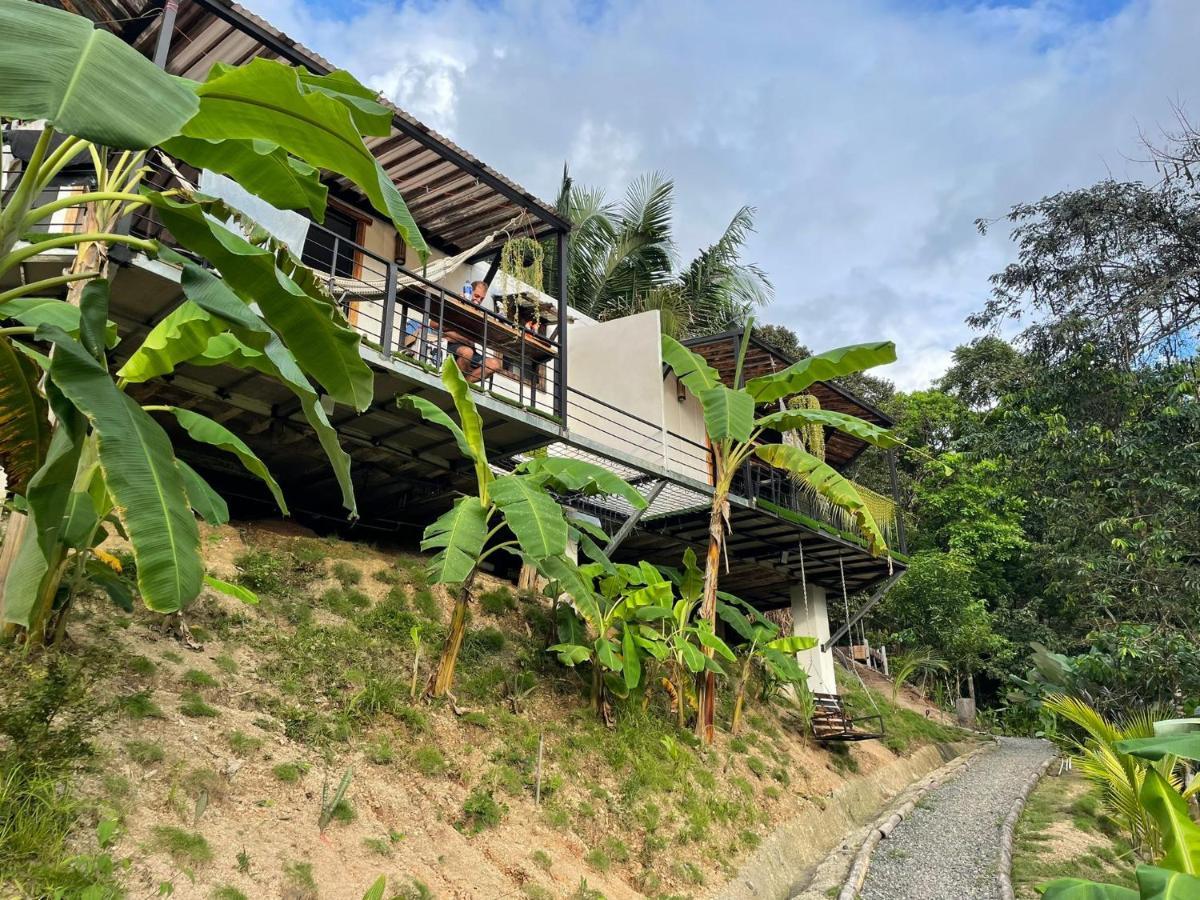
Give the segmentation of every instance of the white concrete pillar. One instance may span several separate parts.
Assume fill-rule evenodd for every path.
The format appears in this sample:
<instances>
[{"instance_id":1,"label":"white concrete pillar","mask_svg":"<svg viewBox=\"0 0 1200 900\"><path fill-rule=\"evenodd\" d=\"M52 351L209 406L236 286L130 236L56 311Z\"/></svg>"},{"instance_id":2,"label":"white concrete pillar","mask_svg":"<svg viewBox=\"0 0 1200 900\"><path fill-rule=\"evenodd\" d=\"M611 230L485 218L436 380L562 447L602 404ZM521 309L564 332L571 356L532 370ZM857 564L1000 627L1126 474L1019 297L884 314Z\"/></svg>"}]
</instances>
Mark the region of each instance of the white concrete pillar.
<instances>
[{"instance_id":1,"label":"white concrete pillar","mask_svg":"<svg viewBox=\"0 0 1200 900\"><path fill-rule=\"evenodd\" d=\"M809 687L813 692L833 694L837 692L833 655L831 650L821 651L819 646L828 640L830 633L825 589L810 584L807 588L807 598L802 584L794 584L791 589L791 606L794 635L804 635L818 638L818 646L797 654L798 663L809 675Z\"/></svg>"}]
</instances>

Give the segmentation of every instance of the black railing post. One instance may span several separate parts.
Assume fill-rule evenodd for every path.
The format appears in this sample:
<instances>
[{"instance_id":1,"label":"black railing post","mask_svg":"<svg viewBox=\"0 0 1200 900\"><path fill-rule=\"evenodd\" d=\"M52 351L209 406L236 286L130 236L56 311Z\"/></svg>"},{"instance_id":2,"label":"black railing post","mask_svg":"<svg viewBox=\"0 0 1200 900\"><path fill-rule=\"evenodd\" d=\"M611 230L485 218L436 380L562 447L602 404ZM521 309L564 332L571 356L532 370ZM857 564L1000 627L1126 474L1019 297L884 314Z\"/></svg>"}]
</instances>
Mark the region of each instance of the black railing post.
<instances>
[{"instance_id":1,"label":"black railing post","mask_svg":"<svg viewBox=\"0 0 1200 900\"><path fill-rule=\"evenodd\" d=\"M555 403L554 413L566 422L567 387L567 303L569 260L569 252L568 235L566 231L560 231L556 233L558 265L558 349L556 366Z\"/></svg>"},{"instance_id":2,"label":"black railing post","mask_svg":"<svg viewBox=\"0 0 1200 900\"><path fill-rule=\"evenodd\" d=\"M393 333L393 322L395 311L397 280L396 264L392 262L387 264L386 277L386 286L381 327L381 344L384 356L390 356Z\"/></svg>"},{"instance_id":3,"label":"black railing post","mask_svg":"<svg viewBox=\"0 0 1200 900\"><path fill-rule=\"evenodd\" d=\"M888 451L888 465L892 491L892 497L896 512L897 541L899 545L899 549L902 554L907 554L906 530L904 519L904 512L901 502L895 448Z\"/></svg>"}]
</instances>

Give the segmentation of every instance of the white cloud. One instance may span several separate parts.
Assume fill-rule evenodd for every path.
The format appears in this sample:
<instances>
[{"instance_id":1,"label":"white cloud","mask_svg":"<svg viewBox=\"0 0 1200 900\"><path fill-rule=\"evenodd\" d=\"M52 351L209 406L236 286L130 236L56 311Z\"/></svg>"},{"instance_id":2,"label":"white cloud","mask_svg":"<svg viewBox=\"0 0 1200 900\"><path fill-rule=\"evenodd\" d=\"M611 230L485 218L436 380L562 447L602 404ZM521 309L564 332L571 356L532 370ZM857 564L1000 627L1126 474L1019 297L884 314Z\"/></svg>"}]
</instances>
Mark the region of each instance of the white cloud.
<instances>
[{"instance_id":1,"label":"white cloud","mask_svg":"<svg viewBox=\"0 0 1200 900\"><path fill-rule=\"evenodd\" d=\"M549 0L502 0L497 5L460 1L356 4L348 17L303 0L251 0L251 6L295 37L350 70L542 197L554 197L564 157L580 180L620 192L634 174L658 168L677 180L676 235L684 255L712 240L742 203L758 207L758 231L747 256L770 271L779 293L766 318L792 327L814 348L885 336L897 340L902 360L887 373L905 387L921 386L943 369L953 347L972 336L962 321L986 299L987 280L1012 254L1002 226L984 239L975 233L974 218L1001 216L1010 205L1105 176L1153 177L1138 164L1137 128L1170 122L1170 104L1196 85L1194 38L1200 31L1200 4L1185 0L1136 0L1117 15L1091 22L1079 11L1088 0L1034 0L1030 3L903 3L898 0L767 0L719 3L690 0L614 0L577 7Z\"/></svg>"}]
</instances>

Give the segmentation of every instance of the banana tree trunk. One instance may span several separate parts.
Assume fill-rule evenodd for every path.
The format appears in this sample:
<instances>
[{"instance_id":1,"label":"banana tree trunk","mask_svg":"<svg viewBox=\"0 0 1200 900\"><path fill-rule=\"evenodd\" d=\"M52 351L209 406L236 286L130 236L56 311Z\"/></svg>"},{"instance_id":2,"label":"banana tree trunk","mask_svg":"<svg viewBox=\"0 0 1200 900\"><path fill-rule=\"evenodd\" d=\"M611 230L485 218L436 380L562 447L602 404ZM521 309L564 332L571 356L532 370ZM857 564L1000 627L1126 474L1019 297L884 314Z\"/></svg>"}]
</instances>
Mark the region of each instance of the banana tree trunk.
<instances>
[{"instance_id":1,"label":"banana tree trunk","mask_svg":"<svg viewBox=\"0 0 1200 900\"><path fill-rule=\"evenodd\" d=\"M739 732L749 678L752 657L748 655L744 661L739 678L731 721L730 732L735 737Z\"/></svg>"},{"instance_id":2,"label":"banana tree trunk","mask_svg":"<svg viewBox=\"0 0 1200 900\"><path fill-rule=\"evenodd\" d=\"M593 660L592 671L592 702L594 711L601 722L605 722L604 705L604 684L603 671L597 660Z\"/></svg>"},{"instance_id":3,"label":"banana tree trunk","mask_svg":"<svg viewBox=\"0 0 1200 900\"><path fill-rule=\"evenodd\" d=\"M477 572L473 568L458 590L449 631L437 666L432 676L427 689L427 695L435 698L444 696L449 693L453 685L457 661L463 642L470 596L470 590Z\"/></svg>"},{"instance_id":4,"label":"banana tree trunk","mask_svg":"<svg viewBox=\"0 0 1200 900\"><path fill-rule=\"evenodd\" d=\"M699 617L716 627L716 596L718 588L719 568L724 529L724 512L728 495L728 487L719 484L713 495L709 529L709 541L706 558L703 600L699 612ZM697 677L697 715L695 734L705 744L711 744L714 739L715 699L716 692L715 675L711 670L706 670ZM710 659L715 652L705 645L701 651Z\"/></svg>"}]
</instances>

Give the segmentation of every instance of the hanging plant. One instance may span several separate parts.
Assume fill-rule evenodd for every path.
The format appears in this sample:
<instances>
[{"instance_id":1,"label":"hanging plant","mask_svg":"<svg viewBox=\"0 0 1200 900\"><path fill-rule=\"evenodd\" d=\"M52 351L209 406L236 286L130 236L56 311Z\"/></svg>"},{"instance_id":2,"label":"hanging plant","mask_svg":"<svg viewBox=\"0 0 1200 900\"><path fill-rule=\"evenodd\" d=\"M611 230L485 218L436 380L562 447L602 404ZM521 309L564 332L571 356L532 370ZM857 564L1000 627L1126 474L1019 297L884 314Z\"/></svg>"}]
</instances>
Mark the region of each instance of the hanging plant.
<instances>
[{"instance_id":1,"label":"hanging plant","mask_svg":"<svg viewBox=\"0 0 1200 900\"><path fill-rule=\"evenodd\" d=\"M505 274L526 284L538 291L543 291L543 269L544 249L538 241L530 237L510 238L503 246L501 252L500 268ZM540 323L541 312L540 304L535 304L533 318L535 325ZM505 309L508 317L513 318L514 309Z\"/></svg>"}]
</instances>

